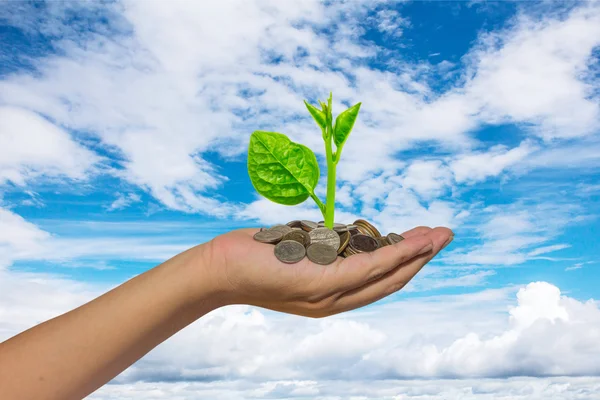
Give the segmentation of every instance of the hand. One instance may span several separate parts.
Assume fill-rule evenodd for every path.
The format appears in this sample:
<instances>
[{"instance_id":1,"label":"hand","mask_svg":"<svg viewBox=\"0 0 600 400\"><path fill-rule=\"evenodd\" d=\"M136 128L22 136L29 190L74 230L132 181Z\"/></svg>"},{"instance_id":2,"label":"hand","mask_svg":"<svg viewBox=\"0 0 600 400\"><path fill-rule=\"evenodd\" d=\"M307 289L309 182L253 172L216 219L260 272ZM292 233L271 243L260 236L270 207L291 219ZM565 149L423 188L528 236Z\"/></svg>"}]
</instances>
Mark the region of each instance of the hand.
<instances>
[{"instance_id":1,"label":"hand","mask_svg":"<svg viewBox=\"0 0 600 400\"><path fill-rule=\"evenodd\" d=\"M256 241L252 237L259 229L240 229L218 236L208 243L209 265L226 294L228 304L248 304L283 312L318 318L335 314L367 305L402 289L453 237L452 231L446 228L417 227L402 234L406 239L399 243L381 248L371 253L362 253L346 258L338 257L334 263L325 266L313 263L306 257L296 264L287 264L279 261L274 254L274 246Z\"/></svg>"}]
</instances>

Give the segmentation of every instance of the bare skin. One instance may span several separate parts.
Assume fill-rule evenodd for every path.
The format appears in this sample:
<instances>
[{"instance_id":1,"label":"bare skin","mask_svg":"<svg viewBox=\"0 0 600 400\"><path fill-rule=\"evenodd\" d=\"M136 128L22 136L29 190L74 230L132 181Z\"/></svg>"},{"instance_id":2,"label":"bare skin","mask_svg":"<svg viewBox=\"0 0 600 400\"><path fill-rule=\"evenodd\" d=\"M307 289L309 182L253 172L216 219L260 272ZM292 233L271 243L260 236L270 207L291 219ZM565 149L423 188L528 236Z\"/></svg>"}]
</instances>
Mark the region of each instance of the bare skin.
<instances>
[{"instance_id":1,"label":"bare skin","mask_svg":"<svg viewBox=\"0 0 600 400\"><path fill-rule=\"evenodd\" d=\"M56 400L81 399L105 384L169 337L214 309L233 304L247 304L282 312L316 318L321 318L365 306L401 289L454 237L448 228L418 227L402 234L407 239L371 253L354 255L346 259L339 258L332 264L325 266L312 263L307 258L296 264L283 264L273 256L273 246L254 241L252 236L258 229L243 229L230 232L184 252L87 303L62 315L38 325L0 344L0 399L39 399Z\"/></svg>"}]
</instances>

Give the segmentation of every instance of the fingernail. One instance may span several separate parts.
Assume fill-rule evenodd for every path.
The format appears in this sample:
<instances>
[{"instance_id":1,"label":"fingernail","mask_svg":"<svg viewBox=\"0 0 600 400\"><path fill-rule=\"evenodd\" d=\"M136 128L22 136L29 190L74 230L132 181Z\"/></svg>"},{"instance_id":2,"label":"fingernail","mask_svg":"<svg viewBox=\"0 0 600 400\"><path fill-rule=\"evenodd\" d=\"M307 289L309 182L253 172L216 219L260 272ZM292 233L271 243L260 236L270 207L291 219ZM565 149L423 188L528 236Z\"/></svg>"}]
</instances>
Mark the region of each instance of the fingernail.
<instances>
[{"instance_id":1,"label":"fingernail","mask_svg":"<svg viewBox=\"0 0 600 400\"><path fill-rule=\"evenodd\" d=\"M454 237L454 235L452 234L445 243L442 248L443 249L453 241Z\"/></svg>"},{"instance_id":2,"label":"fingernail","mask_svg":"<svg viewBox=\"0 0 600 400\"><path fill-rule=\"evenodd\" d=\"M433 245L430 243L424 247L419 251L418 255L421 255L426 253L432 250L433 249Z\"/></svg>"}]
</instances>

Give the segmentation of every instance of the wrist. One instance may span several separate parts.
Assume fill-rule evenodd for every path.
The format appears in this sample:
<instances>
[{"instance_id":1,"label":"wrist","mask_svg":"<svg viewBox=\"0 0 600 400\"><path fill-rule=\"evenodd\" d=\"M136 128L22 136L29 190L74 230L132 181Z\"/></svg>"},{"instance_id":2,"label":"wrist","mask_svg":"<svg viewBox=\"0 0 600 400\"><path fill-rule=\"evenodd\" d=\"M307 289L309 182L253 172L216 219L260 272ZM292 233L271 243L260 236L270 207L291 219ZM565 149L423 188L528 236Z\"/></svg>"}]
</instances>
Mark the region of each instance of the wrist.
<instances>
[{"instance_id":1,"label":"wrist","mask_svg":"<svg viewBox=\"0 0 600 400\"><path fill-rule=\"evenodd\" d=\"M176 256L181 258L175 268L181 279L181 285L186 294L185 302L196 307L201 304L214 309L233 303L232 298L231 288L223 273L223 258L214 251L213 242L212 240L194 247Z\"/></svg>"}]
</instances>

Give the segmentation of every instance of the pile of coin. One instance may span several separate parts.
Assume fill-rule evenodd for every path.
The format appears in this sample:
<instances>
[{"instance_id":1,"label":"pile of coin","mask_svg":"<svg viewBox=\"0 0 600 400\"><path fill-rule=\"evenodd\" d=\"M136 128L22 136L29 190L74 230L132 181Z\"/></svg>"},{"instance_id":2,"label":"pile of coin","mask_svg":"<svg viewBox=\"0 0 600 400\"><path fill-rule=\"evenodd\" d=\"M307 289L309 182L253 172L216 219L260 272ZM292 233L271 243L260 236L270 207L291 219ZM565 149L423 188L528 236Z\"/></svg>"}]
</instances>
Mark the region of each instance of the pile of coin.
<instances>
[{"instance_id":1,"label":"pile of coin","mask_svg":"<svg viewBox=\"0 0 600 400\"><path fill-rule=\"evenodd\" d=\"M296 263L300 261L306 256L310 261L323 265L330 264L336 260L337 256L348 257L355 254L374 251L381 247L397 243L404 239L401 235L390 233L384 236L370 223L363 219L359 219L350 224L334 223L333 230L325 227L324 221L316 222L305 220L297 220L291 221L284 225L276 225L269 228L262 228L254 235L254 239L263 243L275 244L274 254L281 261L285 263Z\"/></svg>"}]
</instances>

